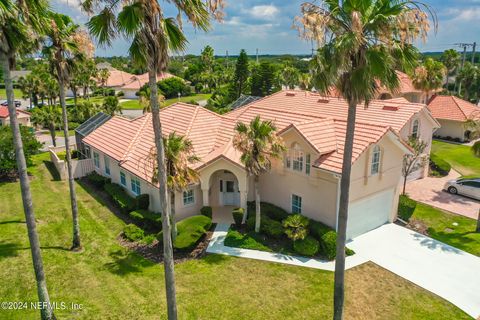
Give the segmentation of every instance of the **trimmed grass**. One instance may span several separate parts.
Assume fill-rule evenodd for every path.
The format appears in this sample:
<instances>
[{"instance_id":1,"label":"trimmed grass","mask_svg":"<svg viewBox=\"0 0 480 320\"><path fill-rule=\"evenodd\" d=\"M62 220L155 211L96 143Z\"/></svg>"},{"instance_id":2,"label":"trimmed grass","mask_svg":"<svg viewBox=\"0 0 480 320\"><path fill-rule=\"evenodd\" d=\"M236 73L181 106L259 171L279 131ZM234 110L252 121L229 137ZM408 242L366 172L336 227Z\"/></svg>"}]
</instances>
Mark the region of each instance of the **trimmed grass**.
<instances>
[{"instance_id":1,"label":"trimmed grass","mask_svg":"<svg viewBox=\"0 0 480 320\"><path fill-rule=\"evenodd\" d=\"M138 100L130 100L122 102L120 104L123 110L143 110L143 108L140 104Z\"/></svg>"},{"instance_id":2,"label":"trimmed grass","mask_svg":"<svg viewBox=\"0 0 480 320\"><path fill-rule=\"evenodd\" d=\"M188 103L192 101L192 100L197 102L203 100L208 100L211 96L211 94L197 94L191 96L181 97L180 99L176 98L169 99L165 100L165 102L164 106L168 106L177 102L181 102ZM141 110L144 108L140 105L138 100L128 100L130 101L125 101L120 103L123 109L128 110Z\"/></svg>"},{"instance_id":3,"label":"trimmed grass","mask_svg":"<svg viewBox=\"0 0 480 320\"><path fill-rule=\"evenodd\" d=\"M56 310L58 319L166 319L166 310L163 265L153 263L122 247L116 239L126 224L118 218L88 190L77 183L77 190L83 252L75 253L68 251L71 241L71 216L67 181L54 181L44 162L48 164L49 155L45 153L34 157L37 166L29 169L33 176L31 186L47 282L51 301L82 304L82 310ZM333 273L319 270L216 255L208 255L202 259L186 261L175 265L179 317L183 319L327 319L332 318L333 298ZM455 306L370 262L346 272L346 319L472 319ZM3 301L37 301L36 290L28 240L18 183L0 183L0 295ZM30 319L39 317L38 311L28 310L0 310L0 319Z\"/></svg>"},{"instance_id":4,"label":"trimmed grass","mask_svg":"<svg viewBox=\"0 0 480 320\"><path fill-rule=\"evenodd\" d=\"M416 206L410 219L415 219L423 221L428 227L428 233L430 237L475 255L480 256L480 233L475 233L476 225L476 220L444 211L422 203L417 202ZM408 202L415 202L413 199Z\"/></svg>"},{"instance_id":5,"label":"trimmed grass","mask_svg":"<svg viewBox=\"0 0 480 320\"><path fill-rule=\"evenodd\" d=\"M65 137L63 129L61 130L56 130L56 137ZM72 129L68 130L69 136L74 136L75 134L75 130L70 130Z\"/></svg>"},{"instance_id":6,"label":"trimmed grass","mask_svg":"<svg viewBox=\"0 0 480 320\"><path fill-rule=\"evenodd\" d=\"M96 96L94 97L90 97L89 99L81 98L77 98L77 103L80 103L85 101L89 101L93 103L102 104L105 97L101 96ZM67 98L66 101L67 104L72 104L74 103L74 99L72 98Z\"/></svg>"},{"instance_id":7,"label":"trimmed grass","mask_svg":"<svg viewBox=\"0 0 480 320\"><path fill-rule=\"evenodd\" d=\"M480 158L474 156L469 146L460 145L441 141L434 140L432 143L432 153L434 153L441 158L446 161L451 165L453 169L457 171L464 176L480 176Z\"/></svg>"},{"instance_id":8,"label":"trimmed grass","mask_svg":"<svg viewBox=\"0 0 480 320\"><path fill-rule=\"evenodd\" d=\"M23 95L20 89L16 89L15 87L14 92L14 96L16 100L22 99L22 95ZM6 100L6 89L4 88L0 88L0 100Z\"/></svg>"}]
</instances>

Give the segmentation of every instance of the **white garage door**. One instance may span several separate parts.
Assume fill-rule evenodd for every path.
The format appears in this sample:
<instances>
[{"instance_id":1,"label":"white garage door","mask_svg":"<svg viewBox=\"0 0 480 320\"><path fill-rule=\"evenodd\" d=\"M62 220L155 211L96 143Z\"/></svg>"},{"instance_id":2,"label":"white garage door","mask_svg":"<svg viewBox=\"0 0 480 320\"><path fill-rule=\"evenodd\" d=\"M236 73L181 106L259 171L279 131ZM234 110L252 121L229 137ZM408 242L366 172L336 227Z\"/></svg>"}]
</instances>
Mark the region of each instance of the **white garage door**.
<instances>
[{"instance_id":1,"label":"white garage door","mask_svg":"<svg viewBox=\"0 0 480 320\"><path fill-rule=\"evenodd\" d=\"M347 239L351 239L357 236L374 229L388 222L393 204L394 194L394 189L389 189L391 190L384 191L367 198L356 201L350 204L349 209L349 213L347 227Z\"/></svg>"}]
</instances>

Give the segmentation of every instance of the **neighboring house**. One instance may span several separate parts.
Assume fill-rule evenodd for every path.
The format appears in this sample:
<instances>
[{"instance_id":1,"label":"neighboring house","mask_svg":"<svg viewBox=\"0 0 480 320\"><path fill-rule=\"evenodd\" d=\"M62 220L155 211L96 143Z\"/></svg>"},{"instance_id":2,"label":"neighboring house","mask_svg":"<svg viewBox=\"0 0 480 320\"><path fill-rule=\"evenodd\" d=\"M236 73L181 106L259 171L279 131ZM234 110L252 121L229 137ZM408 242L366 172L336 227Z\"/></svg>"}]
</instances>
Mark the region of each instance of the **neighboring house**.
<instances>
[{"instance_id":1,"label":"neighboring house","mask_svg":"<svg viewBox=\"0 0 480 320\"><path fill-rule=\"evenodd\" d=\"M469 140L469 135L470 133L465 126L467 120L476 118L480 118L480 107L454 96L445 96L437 95L430 100L428 107L432 114L437 120L441 124L441 128L435 132L435 136L442 138L447 138L458 139L458 141L464 141Z\"/></svg>"},{"instance_id":2,"label":"neighboring house","mask_svg":"<svg viewBox=\"0 0 480 320\"><path fill-rule=\"evenodd\" d=\"M31 126L31 122L30 117L31 119L31 114L28 112L17 109L17 118L20 125L29 126ZM10 125L10 119L8 109L8 107L2 106L0 106L0 126Z\"/></svg>"},{"instance_id":3,"label":"neighboring house","mask_svg":"<svg viewBox=\"0 0 480 320\"><path fill-rule=\"evenodd\" d=\"M128 99L138 99L137 93L140 89L142 87L149 81L149 77L148 73L145 73L145 74L134 76L133 80L130 82L121 87L120 90L124 93L123 98ZM157 82L163 80L164 80L175 76L171 74L166 72L164 72L157 75Z\"/></svg>"},{"instance_id":4,"label":"neighboring house","mask_svg":"<svg viewBox=\"0 0 480 320\"><path fill-rule=\"evenodd\" d=\"M178 103L161 110L163 134L174 132L187 137L192 141L196 154L202 160L192 166L200 174L200 181L183 192L178 192L175 197L175 212L179 219L198 213L202 206L219 207L223 206L246 207L248 202L254 199L252 178L248 177L240 158L241 154L233 148L232 141L235 126L238 121L248 122L258 115L274 122L288 149L283 159L273 161L271 172L260 176L260 192L262 201L271 202L290 212L297 212L336 228L339 203L343 148L346 128L347 104L343 99L322 96L306 91L281 91L220 116L200 106ZM401 172L404 154L411 152L403 140L413 133L427 141L430 149L432 133L438 125L424 105L408 103L403 98L398 101L373 101L367 109L362 105L358 106L352 166L348 234L349 238L364 233L396 218L398 198L401 187ZM83 142L90 150L97 172L124 186L133 195L150 194L150 209L156 212L160 211L159 193L156 185L151 183L152 169L147 161L148 155L154 144L151 113L133 120L115 116L88 135Z\"/></svg>"}]
</instances>

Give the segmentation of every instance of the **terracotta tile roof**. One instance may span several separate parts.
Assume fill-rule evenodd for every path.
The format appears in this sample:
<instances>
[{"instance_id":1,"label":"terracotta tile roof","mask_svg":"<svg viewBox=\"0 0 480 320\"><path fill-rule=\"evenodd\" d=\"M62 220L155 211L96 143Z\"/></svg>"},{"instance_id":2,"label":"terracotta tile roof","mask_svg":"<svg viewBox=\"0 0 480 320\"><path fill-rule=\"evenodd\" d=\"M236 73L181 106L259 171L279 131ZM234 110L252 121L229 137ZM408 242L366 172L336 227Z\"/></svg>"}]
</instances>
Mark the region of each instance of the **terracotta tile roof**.
<instances>
[{"instance_id":1,"label":"terracotta tile roof","mask_svg":"<svg viewBox=\"0 0 480 320\"><path fill-rule=\"evenodd\" d=\"M135 78L135 75L122 71L115 69L111 69L113 70L109 70L110 74L108 79L106 83L106 87L120 87L132 82Z\"/></svg>"},{"instance_id":2,"label":"terracotta tile roof","mask_svg":"<svg viewBox=\"0 0 480 320\"><path fill-rule=\"evenodd\" d=\"M8 107L4 106L0 106L0 118L8 118L9 116L9 114ZM30 113L22 110L16 109L16 114L19 115L21 113L27 115L31 115Z\"/></svg>"},{"instance_id":3,"label":"terracotta tile roof","mask_svg":"<svg viewBox=\"0 0 480 320\"><path fill-rule=\"evenodd\" d=\"M311 121L303 122L296 124L292 124L284 128L279 134L280 135L292 128L296 129L314 149L320 154L326 154L337 150L337 139L335 131L334 123L333 119L328 118L326 119L318 119Z\"/></svg>"},{"instance_id":4,"label":"terracotta tile roof","mask_svg":"<svg viewBox=\"0 0 480 320\"><path fill-rule=\"evenodd\" d=\"M437 95L429 101L428 107L434 117L438 119L443 119L448 120L459 121L463 122L473 117L476 117L480 115L480 107L459 98L455 96L443 96Z\"/></svg>"},{"instance_id":5,"label":"terracotta tile roof","mask_svg":"<svg viewBox=\"0 0 480 320\"><path fill-rule=\"evenodd\" d=\"M130 82L124 85L121 89L122 90L138 90L149 81L149 77L148 72L144 74L133 77L135 78ZM162 73L157 75L157 81L160 81L168 78L175 77L172 74L165 72Z\"/></svg>"}]
</instances>

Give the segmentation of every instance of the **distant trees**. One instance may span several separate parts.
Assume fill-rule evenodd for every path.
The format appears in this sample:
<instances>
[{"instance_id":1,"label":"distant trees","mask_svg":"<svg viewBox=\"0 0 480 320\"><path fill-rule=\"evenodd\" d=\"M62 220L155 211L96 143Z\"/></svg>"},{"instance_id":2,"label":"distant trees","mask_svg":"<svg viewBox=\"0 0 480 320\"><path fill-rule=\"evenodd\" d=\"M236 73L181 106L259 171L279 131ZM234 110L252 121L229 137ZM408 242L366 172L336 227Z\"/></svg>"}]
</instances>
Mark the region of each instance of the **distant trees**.
<instances>
[{"instance_id":1,"label":"distant trees","mask_svg":"<svg viewBox=\"0 0 480 320\"><path fill-rule=\"evenodd\" d=\"M246 88L246 84L249 76L248 57L246 51L242 49L236 63L233 82L235 88L236 98L240 97L241 94L245 92Z\"/></svg>"},{"instance_id":2,"label":"distant trees","mask_svg":"<svg viewBox=\"0 0 480 320\"><path fill-rule=\"evenodd\" d=\"M426 96L425 104L426 102L427 104L430 97L430 93L435 90L441 88L443 83L443 79L446 73L446 67L442 63L431 58L427 58L424 63L416 68L412 78L413 84L415 88L424 92Z\"/></svg>"},{"instance_id":3,"label":"distant trees","mask_svg":"<svg viewBox=\"0 0 480 320\"><path fill-rule=\"evenodd\" d=\"M191 90L189 86L185 82L183 79L176 77L171 77L166 79L162 80L157 83L158 88L161 94L165 96L166 99L174 98L178 97L179 92L181 96L188 96L191 94Z\"/></svg>"},{"instance_id":4,"label":"distant trees","mask_svg":"<svg viewBox=\"0 0 480 320\"><path fill-rule=\"evenodd\" d=\"M254 96L265 96L270 94L280 89L276 84L276 74L274 65L270 63L266 62L262 62L253 66L251 74L250 87L250 94Z\"/></svg>"},{"instance_id":5,"label":"distant trees","mask_svg":"<svg viewBox=\"0 0 480 320\"><path fill-rule=\"evenodd\" d=\"M111 116L113 116L118 113L122 114L122 108L117 97L115 96L109 96L104 99L102 106L103 111Z\"/></svg>"},{"instance_id":6,"label":"distant trees","mask_svg":"<svg viewBox=\"0 0 480 320\"><path fill-rule=\"evenodd\" d=\"M477 66L475 66L469 62L466 62L461 70L458 72L457 79L461 85L461 89L463 90L463 95L462 95L464 100L469 100L474 93L478 101L478 96L480 87L479 82L480 76L480 72ZM462 94L460 91L459 94Z\"/></svg>"},{"instance_id":7,"label":"distant trees","mask_svg":"<svg viewBox=\"0 0 480 320\"><path fill-rule=\"evenodd\" d=\"M460 59L461 57L459 52L453 49L449 49L444 51L440 59L443 64L445 65L446 69L446 80L445 87L449 92L449 80L450 74L451 74L455 71L456 71L460 63Z\"/></svg>"}]
</instances>

